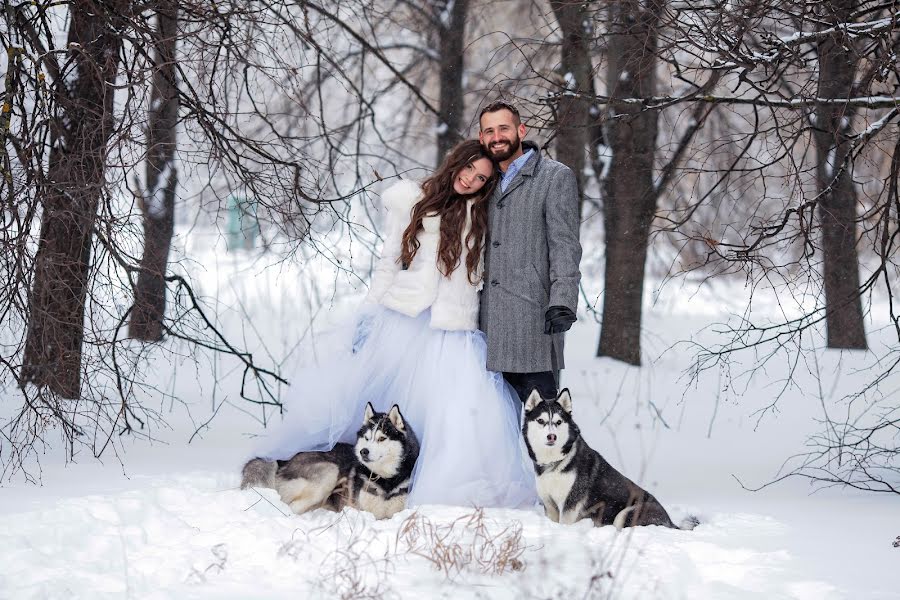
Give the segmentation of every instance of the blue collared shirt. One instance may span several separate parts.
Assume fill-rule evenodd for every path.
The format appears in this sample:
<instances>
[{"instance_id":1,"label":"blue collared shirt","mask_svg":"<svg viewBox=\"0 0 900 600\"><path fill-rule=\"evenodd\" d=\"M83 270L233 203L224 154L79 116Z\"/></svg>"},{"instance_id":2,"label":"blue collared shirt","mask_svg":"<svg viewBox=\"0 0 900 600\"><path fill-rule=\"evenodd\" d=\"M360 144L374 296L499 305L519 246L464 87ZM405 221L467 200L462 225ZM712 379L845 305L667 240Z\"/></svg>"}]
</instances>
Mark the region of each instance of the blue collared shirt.
<instances>
[{"instance_id":1,"label":"blue collared shirt","mask_svg":"<svg viewBox=\"0 0 900 600\"><path fill-rule=\"evenodd\" d=\"M501 192L505 192L508 186L527 161L530 159L534 152L534 149L528 149L523 155L513 161L508 167L506 171L502 173L501 181L500 182Z\"/></svg>"}]
</instances>

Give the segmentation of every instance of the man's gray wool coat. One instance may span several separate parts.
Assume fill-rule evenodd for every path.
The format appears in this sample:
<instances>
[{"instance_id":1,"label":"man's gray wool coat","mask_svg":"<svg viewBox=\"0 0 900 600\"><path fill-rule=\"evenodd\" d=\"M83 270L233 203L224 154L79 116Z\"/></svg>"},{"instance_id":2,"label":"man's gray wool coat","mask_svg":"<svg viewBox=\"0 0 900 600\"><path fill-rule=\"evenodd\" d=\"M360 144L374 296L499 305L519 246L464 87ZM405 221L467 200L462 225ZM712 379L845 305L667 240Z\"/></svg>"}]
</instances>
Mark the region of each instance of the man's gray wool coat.
<instances>
[{"instance_id":1,"label":"man's gray wool coat","mask_svg":"<svg viewBox=\"0 0 900 600\"><path fill-rule=\"evenodd\" d=\"M487 335L487 368L491 371L525 373L552 371L563 368L563 334L544 335L545 313L550 306L565 306L575 312L577 306L581 251L579 240L579 200L575 175L568 167L554 160L542 157L536 144L524 141L524 150L533 149L534 153L502 193L499 184L489 201L484 283L480 301L480 328Z\"/></svg>"}]
</instances>

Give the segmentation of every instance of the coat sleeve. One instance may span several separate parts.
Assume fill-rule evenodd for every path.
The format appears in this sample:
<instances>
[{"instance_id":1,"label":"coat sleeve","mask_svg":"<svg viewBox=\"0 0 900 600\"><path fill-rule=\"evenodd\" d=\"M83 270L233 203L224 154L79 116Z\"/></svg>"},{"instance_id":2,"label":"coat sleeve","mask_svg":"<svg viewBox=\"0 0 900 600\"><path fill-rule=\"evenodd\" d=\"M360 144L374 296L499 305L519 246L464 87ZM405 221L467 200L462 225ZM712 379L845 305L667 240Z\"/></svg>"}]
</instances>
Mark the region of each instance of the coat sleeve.
<instances>
[{"instance_id":1,"label":"coat sleeve","mask_svg":"<svg viewBox=\"0 0 900 600\"><path fill-rule=\"evenodd\" d=\"M387 229L380 256L375 265L368 293L366 297L366 302L380 303L386 292L391 286L396 276L401 270L399 260L403 233L409 223L410 211L417 200L420 192L418 185L412 182L401 181L389 187L382 195L383 205L388 210L386 219Z\"/></svg>"},{"instance_id":2,"label":"coat sleeve","mask_svg":"<svg viewBox=\"0 0 900 600\"><path fill-rule=\"evenodd\" d=\"M580 219L579 210L579 197L575 175L569 168L563 167L555 174L550 188L554 192L546 198L545 214L549 254L550 296L549 306L564 306L575 312L577 307L578 289L581 275L579 268L582 250L579 240Z\"/></svg>"},{"instance_id":3,"label":"coat sleeve","mask_svg":"<svg viewBox=\"0 0 900 600\"><path fill-rule=\"evenodd\" d=\"M419 247L408 269L397 272L385 294L383 305L410 316L416 316L434 304L438 293L439 282L442 276L437 266L437 257L440 221L440 217L425 217L422 222L423 228L418 234Z\"/></svg>"},{"instance_id":4,"label":"coat sleeve","mask_svg":"<svg viewBox=\"0 0 900 600\"><path fill-rule=\"evenodd\" d=\"M399 261L403 230L398 223L399 219L391 217L388 226L388 231L384 239L380 256L375 265L368 293L366 297L366 302L380 303L385 293L390 286L394 277L401 269Z\"/></svg>"}]
</instances>

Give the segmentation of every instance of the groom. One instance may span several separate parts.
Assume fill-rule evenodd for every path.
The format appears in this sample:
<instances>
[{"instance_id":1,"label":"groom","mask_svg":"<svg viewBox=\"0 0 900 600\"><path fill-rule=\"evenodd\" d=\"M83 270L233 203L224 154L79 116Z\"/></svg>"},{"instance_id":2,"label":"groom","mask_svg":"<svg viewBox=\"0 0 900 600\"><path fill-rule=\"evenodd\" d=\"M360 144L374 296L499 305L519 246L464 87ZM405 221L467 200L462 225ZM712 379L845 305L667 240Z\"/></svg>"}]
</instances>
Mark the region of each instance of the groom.
<instances>
[{"instance_id":1,"label":"groom","mask_svg":"<svg viewBox=\"0 0 900 600\"><path fill-rule=\"evenodd\" d=\"M499 165L503 177L489 201L484 281L480 304L480 327L487 337L487 369L502 373L523 402L535 387L544 398L556 398L559 370L563 368L563 334L575 321L580 274L579 201L576 178L570 169L557 161L541 156L536 143L522 140L527 131L515 106L498 101L483 108L480 114L480 142Z\"/></svg>"}]
</instances>

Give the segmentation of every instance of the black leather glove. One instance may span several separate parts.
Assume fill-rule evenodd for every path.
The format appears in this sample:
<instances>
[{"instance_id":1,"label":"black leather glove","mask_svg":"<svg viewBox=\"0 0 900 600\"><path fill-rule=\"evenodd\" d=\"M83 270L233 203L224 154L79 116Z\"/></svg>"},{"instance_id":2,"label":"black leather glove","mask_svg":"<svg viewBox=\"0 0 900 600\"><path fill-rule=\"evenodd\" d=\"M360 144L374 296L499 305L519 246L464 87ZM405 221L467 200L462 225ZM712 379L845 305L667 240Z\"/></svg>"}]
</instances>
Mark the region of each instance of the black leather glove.
<instances>
[{"instance_id":1,"label":"black leather glove","mask_svg":"<svg viewBox=\"0 0 900 600\"><path fill-rule=\"evenodd\" d=\"M545 312L545 319L544 334L556 334L568 331L576 320L576 315L568 308L564 306L552 306Z\"/></svg>"}]
</instances>

